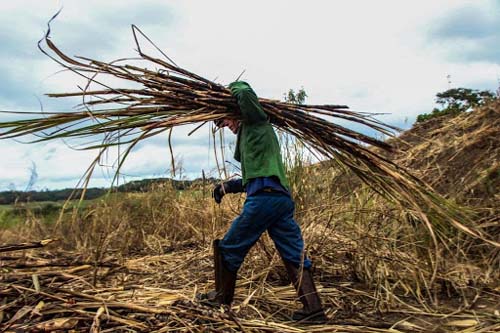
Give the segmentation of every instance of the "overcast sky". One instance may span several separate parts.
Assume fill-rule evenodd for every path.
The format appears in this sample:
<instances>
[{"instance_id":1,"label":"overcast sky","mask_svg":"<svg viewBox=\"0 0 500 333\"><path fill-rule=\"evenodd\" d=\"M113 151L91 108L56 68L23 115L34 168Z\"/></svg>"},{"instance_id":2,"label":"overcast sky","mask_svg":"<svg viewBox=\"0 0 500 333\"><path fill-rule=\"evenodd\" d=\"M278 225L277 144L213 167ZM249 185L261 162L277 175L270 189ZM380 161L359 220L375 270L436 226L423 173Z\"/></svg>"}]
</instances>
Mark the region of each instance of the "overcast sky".
<instances>
[{"instance_id":1,"label":"overcast sky","mask_svg":"<svg viewBox=\"0 0 500 333\"><path fill-rule=\"evenodd\" d=\"M65 73L58 73L60 67L38 51L37 42L46 30L46 23L61 6L63 10L52 26L52 40L66 53L107 61L135 55L130 25L135 23L180 66L223 84L230 83L245 69L243 79L249 82L261 97L281 99L285 90L304 88L309 96L307 102L313 104L347 104L354 110L389 113L378 118L388 123L406 128L410 127L416 115L433 110L435 93L454 87L495 90L499 87L500 69L500 0L342 1L243 1L67 0L63 1L18 0L0 2L0 110L39 111L42 104L44 110L68 110L78 102L74 100L50 99L43 95L50 92L68 92L76 89L77 79ZM25 190L35 169L37 177L33 189L73 187L95 156L95 152L73 150L62 140L40 144L23 144L13 140L0 140L0 190ZM160 136L139 145L126 164L122 181L151 177L167 176L171 166L166 137ZM193 177L212 172L215 167L208 141L209 129L202 129L190 137L186 136L188 129L174 130L174 153L182 163L186 177ZM103 165L95 174L91 186L109 186L114 169ZM0 113L0 122L14 118ZM102 164L114 163L112 156Z\"/></svg>"}]
</instances>

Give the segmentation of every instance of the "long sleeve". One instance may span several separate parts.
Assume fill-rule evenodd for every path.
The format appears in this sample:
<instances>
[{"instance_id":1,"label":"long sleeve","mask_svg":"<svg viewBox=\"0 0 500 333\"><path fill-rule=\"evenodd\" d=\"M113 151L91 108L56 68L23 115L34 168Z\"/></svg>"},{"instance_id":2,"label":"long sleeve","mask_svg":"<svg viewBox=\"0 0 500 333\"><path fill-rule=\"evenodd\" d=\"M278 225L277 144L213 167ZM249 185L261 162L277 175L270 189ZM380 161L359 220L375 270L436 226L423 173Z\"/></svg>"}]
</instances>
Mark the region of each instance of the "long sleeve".
<instances>
[{"instance_id":1,"label":"long sleeve","mask_svg":"<svg viewBox=\"0 0 500 333\"><path fill-rule=\"evenodd\" d=\"M225 192L230 193L237 193L244 192L244 186L243 188L242 178L238 178L236 179L232 179L225 182L224 183L224 188Z\"/></svg>"},{"instance_id":2,"label":"long sleeve","mask_svg":"<svg viewBox=\"0 0 500 333\"><path fill-rule=\"evenodd\" d=\"M229 84L232 95L236 98L241 114L241 124L238 130L234 158L241 163L242 177L242 183L244 187L251 179L262 177L277 177L282 187L288 190L289 186L286 177L285 171L280 152L280 148L278 139L272 125L269 120L260 103L257 96L248 83L240 81Z\"/></svg>"},{"instance_id":3,"label":"long sleeve","mask_svg":"<svg viewBox=\"0 0 500 333\"><path fill-rule=\"evenodd\" d=\"M257 96L249 84L243 81L237 81L230 84L229 87L233 96L235 97L239 106L241 112L242 122L248 124L253 124L265 121L267 121L268 118L266 114L263 110L258 100Z\"/></svg>"}]
</instances>

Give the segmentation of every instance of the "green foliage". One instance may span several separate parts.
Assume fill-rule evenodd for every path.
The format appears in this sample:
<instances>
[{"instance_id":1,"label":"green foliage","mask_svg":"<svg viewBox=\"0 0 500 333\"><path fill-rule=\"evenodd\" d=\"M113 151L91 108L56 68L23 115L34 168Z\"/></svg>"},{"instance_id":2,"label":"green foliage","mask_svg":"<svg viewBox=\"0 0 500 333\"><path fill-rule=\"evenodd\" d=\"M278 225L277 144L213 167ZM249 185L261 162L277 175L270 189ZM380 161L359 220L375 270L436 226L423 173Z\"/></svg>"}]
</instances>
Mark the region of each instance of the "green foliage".
<instances>
[{"instance_id":1,"label":"green foliage","mask_svg":"<svg viewBox=\"0 0 500 333\"><path fill-rule=\"evenodd\" d=\"M0 192L0 205L13 204L17 202L21 203L30 202L63 201L69 198L74 189L64 189L62 190L55 190L51 191L47 190L41 191L10 191ZM86 193L86 199L93 199L98 197L106 193L107 189L95 188L89 188ZM75 197L79 197L82 191L83 190L77 188Z\"/></svg>"},{"instance_id":2,"label":"green foliage","mask_svg":"<svg viewBox=\"0 0 500 333\"><path fill-rule=\"evenodd\" d=\"M10 228L16 225L21 221L23 221L18 217L13 214L11 209L9 208L2 207L0 210L0 230Z\"/></svg>"},{"instance_id":3,"label":"green foliage","mask_svg":"<svg viewBox=\"0 0 500 333\"><path fill-rule=\"evenodd\" d=\"M298 208L304 205L305 198L299 194L303 192L298 190L303 186L303 172L306 170L305 165L310 164L310 156L307 156L306 150L303 143L293 136L286 133L280 133L279 137L282 150L282 154L288 180ZM302 86L296 93L292 88L286 93L283 96L285 102L295 104L304 104L308 95Z\"/></svg>"},{"instance_id":4,"label":"green foliage","mask_svg":"<svg viewBox=\"0 0 500 333\"><path fill-rule=\"evenodd\" d=\"M286 92L284 95L284 101L290 103L295 104L304 104L305 101L308 96L303 87L301 89L296 92L292 89L290 89L287 94Z\"/></svg>"},{"instance_id":5,"label":"green foliage","mask_svg":"<svg viewBox=\"0 0 500 333\"><path fill-rule=\"evenodd\" d=\"M64 201L68 199L73 192L73 198L80 198L83 189L63 189L61 190L27 191L8 191L0 192L0 205L6 205L13 204L16 202L22 203L27 202L49 202ZM152 179L145 179L137 181L132 181L114 188L113 191L122 193L141 192L146 192L150 190L152 186L165 183L171 183L178 190L184 190L189 188L194 184L202 182L202 179L188 180L176 180L168 178L156 178ZM98 198L108 193L110 189L102 188L87 188L85 195L85 199L89 200ZM206 181L214 182L215 180L211 178Z\"/></svg>"},{"instance_id":6,"label":"green foliage","mask_svg":"<svg viewBox=\"0 0 500 333\"><path fill-rule=\"evenodd\" d=\"M423 114L418 115L416 122L418 123L437 117L447 115L457 115L482 105L496 98L492 92L485 90L477 90L465 88L453 88L437 94L436 97L436 103L440 105L441 109L435 107L431 113Z\"/></svg>"},{"instance_id":7,"label":"green foliage","mask_svg":"<svg viewBox=\"0 0 500 333\"><path fill-rule=\"evenodd\" d=\"M32 218L36 218L42 222L48 224L55 222L63 205L63 202L52 202L39 202L19 203L12 205L0 205L0 230L11 228Z\"/></svg>"}]
</instances>

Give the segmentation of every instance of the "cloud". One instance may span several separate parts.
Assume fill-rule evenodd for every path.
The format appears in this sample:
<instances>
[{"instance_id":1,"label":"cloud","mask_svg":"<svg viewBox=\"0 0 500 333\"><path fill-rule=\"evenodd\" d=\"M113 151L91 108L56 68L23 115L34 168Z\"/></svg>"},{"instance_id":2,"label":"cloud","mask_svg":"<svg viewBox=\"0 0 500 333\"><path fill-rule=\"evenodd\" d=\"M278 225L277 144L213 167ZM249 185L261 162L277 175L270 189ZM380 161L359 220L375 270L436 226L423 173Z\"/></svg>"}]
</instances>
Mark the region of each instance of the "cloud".
<instances>
[{"instance_id":1,"label":"cloud","mask_svg":"<svg viewBox=\"0 0 500 333\"><path fill-rule=\"evenodd\" d=\"M445 39L453 39L457 38L462 39L475 39L488 37L498 33L500 14L494 11L490 11L490 8L478 7L471 5L459 8L452 12L446 17L442 18L440 23L435 27L433 33L434 37Z\"/></svg>"},{"instance_id":2,"label":"cloud","mask_svg":"<svg viewBox=\"0 0 500 333\"><path fill-rule=\"evenodd\" d=\"M471 2L453 10L431 24L429 31L429 39L434 42L434 47L443 47L447 49L446 53L449 58L455 61L464 62L473 61L480 62L480 61L500 64L500 28L500 3L497 1L484 1L482 2Z\"/></svg>"},{"instance_id":3,"label":"cloud","mask_svg":"<svg viewBox=\"0 0 500 333\"><path fill-rule=\"evenodd\" d=\"M0 109L38 109L37 95L43 100L43 104L52 109L68 109L72 104L59 100L57 104L40 96L50 91L63 91L74 90L77 82L85 82L81 79L67 74L53 75L61 70L61 67L44 55L38 50L37 43L43 36L47 28L46 23L61 7L61 1L47 1L42 4L38 1L19 0L14 4L2 3L0 14L2 25L0 32L0 69L2 76L0 83ZM53 42L70 56L78 55L108 61L125 56L136 56L130 26L133 23L145 28L159 26L166 30L175 22L174 15L170 6L161 1L137 1L127 0L119 1L113 0L104 2L94 0L87 1L84 8L72 1L62 2L62 10L58 17L51 24ZM85 8L95 8L97 10L89 10Z\"/></svg>"}]
</instances>

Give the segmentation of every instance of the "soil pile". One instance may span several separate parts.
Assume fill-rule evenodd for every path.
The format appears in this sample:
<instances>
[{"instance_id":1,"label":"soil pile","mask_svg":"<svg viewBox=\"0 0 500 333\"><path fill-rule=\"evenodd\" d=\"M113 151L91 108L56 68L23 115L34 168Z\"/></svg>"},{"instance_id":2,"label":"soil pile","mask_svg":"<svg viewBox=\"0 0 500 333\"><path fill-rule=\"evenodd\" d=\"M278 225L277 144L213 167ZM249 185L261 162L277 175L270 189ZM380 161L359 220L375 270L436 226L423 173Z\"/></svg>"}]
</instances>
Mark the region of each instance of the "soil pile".
<instances>
[{"instance_id":1,"label":"soil pile","mask_svg":"<svg viewBox=\"0 0 500 333\"><path fill-rule=\"evenodd\" d=\"M500 200L500 101L495 101L490 104L472 111L455 116L444 116L432 119L422 123L416 124L409 130L401 134L398 139L391 142L398 148L397 153L390 157L397 163L411 169L414 174L427 182L442 195L456 200L461 203L481 207L497 207Z\"/></svg>"}]
</instances>

